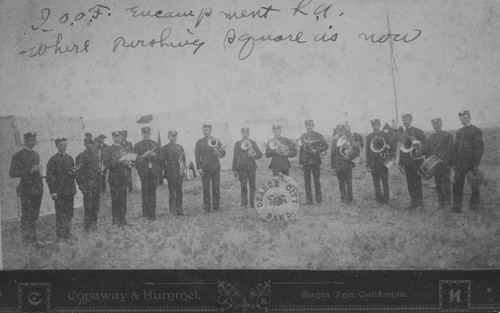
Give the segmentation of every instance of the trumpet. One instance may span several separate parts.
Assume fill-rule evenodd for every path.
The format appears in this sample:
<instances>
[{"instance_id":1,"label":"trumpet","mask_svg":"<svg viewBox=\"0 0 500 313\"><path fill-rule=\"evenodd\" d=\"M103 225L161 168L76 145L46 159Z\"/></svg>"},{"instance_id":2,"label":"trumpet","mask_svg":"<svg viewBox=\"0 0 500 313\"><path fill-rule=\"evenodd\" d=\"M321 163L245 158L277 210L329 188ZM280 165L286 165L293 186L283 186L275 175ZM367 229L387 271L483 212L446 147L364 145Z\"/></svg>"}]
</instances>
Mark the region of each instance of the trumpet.
<instances>
[{"instance_id":1,"label":"trumpet","mask_svg":"<svg viewBox=\"0 0 500 313\"><path fill-rule=\"evenodd\" d=\"M348 139L346 135L342 135L337 141L337 147L339 147L339 151L340 155L344 158L349 158L355 153L353 145L352 145L350 140ZM360 153L355 158L351 160L352 162L356 163L360 162L361 157Z\"/></svg>"},{"instance_id":2,"label":"trumpet","mask_svg":"<svg viewBox=\"0 0 500 313\"><path fill-rule=\"evenodd\" d=\"M271 138L268 143L268 145L269 149L274 150L281 156L287 156L289 153L289 147L283 144L276 138Z\"/></svg>"},{"instance_id":3,"label":"trumpet","mask_svg":"<svg viewBox=\"0 0 500 313\"><path fill-rule=\"evenodd\" d=\"M399 147L402 153L410 153L411 158L414 160L425 158L422 156L418 156L422 147L422 143L414 137L406 134L403 134L399 143Z\"/></svg>"},{"instance_id":4,"label":"trumpet","mask_svg":"<svg viewBox=\"0 0 500 313\"><path fill-rule=\"evenodd\" d=\"M251 140L245 139L247 140L243 140L241 144L241 149L243 150L247 150L247 155L251 158L255 157L256 153L250 141Z\"/></svg>"},{"instance_id":5,"label":"trumpet","mask_svg":"<svg viewBox=\"0 0 500 313\"><path fill-rule=\"evenodd\" d=\"M208 140L208 146L212 148L213 150L214 155L219 159L221 159L223 155L222 156L222 151L226 150L225 149L224 147L219 147L220 143L220 141L215 137L211 136Z\"/></svg>"},{"instance_id":6,"label":"trumpet","mask_svg":"<svg viewBox=\"0 0 500 313\"><path fill-rule=\"evenodd\" d=\"M380 155L384 161L384 165L389 168L392 166L393 162L392 157L389 156L388 150L390 150L390 147L386 142L384 138L377 136L370 141L370 149L372 152L380 154Z\"/></svg>"}]
</instances>

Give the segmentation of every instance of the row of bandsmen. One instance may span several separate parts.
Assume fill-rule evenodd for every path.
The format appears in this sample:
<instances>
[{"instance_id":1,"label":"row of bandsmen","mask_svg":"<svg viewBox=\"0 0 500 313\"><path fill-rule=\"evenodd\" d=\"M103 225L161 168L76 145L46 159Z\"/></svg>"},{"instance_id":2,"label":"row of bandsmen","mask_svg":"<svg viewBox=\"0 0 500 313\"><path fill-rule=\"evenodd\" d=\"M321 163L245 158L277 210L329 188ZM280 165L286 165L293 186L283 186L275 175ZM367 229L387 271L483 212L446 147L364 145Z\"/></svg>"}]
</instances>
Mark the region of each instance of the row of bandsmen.
<instances>
[{"instance_id":1,"label":"row of bandsmen","mask_svg":"<svg viewBox=\"0 0 500 313\"><path fill-rule=\"evenodd\" d=\"M66 154L66 141L63 137L56 140L57 154L50 159L47 165L46 178L50 193L55 202L56 216L56 234L59 239L71 239L71 221L73 214L73 200L76 192L75 179L84 197L84 227L86 231L96 230L103 171L109 170L108 181L111 188L113 226L127 225L127 190L130 186L130 170L132 163L126 154L132 151L138 155L133 163L137 168L142 186L142 202L143 216L155 220L156 200L156 188L161 168L168 182L170 211L174 214L182 215L182 188L183 176L182 167L185 157L183 147L176 143L177 131L168 132L169 143L159 149L157 143L150 139L151 130L148 126L141 129L143 139L131 149L124 139L122 131L112 132L113 145L104 148L104 134L94 140L88 135L84 140L85 150L77 156L75 164L72 157ZM441 119L436 118L431 121L435 131L428 139L421 130L412 126L412 115L403 114L403 126L396 130L390 128L381 130L380 119L371 120L373 132L366 137L366 166L373 178L376 200L384 205L389 202L388 168L385 162L396 154L398 138L405 134L422 143L422 148L418 151L424 156L437 155L443 162L435 177L437 195L440 208L450 204L450 171L454 167L453 202L453 212L461 212L465 175L470 172L478 173L483 150L482 131L471 124L470 112L466 111L458 113L464 127L459 130L454 141L452 135L443 131ZM267 143L265 154L271 161L269 167L274 175L289 174L290 165L289 158L299 154L299 166L303 170L306 193L306 204L313 204L311 175L315 186L315 198L318 203L322 202L320 179L321 156L329 148L321 133L314 131L313 120L305 120L306 133L301 136L299 152L294 141L281 136L281 126L273 125L274 138ZM12 157L10 177L21 178L18 191L21 201L21 229L24 242L37 244L36 225L40 209L43 188L39 156L33 149L36 143L36 134L31 132L24 135L25 147ZM203 208L207 212L220 210L220 160L226 153L220 141L211 136L212 126L207 124L202 127L204 137L197 141L195 151L196 166L202 178L203 190ZM331 149L331 167L337 174L342 203L353 202L352 179L352 169L364 146L362 138L359 134L351 132L347 125L337 125ZM241 129L242 139L235 143L232 170L241 183L241 207L254 207L254 195L256 188L256 163L263 155L255 141L249 139L250 129L246 127ZM422 158L413 158L410 153L400 152L399 167L406 176L411 201L409 210L423 205L421 176L418 171L422 162ZM387 144L386 157L369 149L374 137L382 137ZM479 187L472 185L472 194L469 202L471 211L479 209ZM350 143L348 154L342 151L344 145L338 144L341 139Z\"/></svg>"}]
</instances>

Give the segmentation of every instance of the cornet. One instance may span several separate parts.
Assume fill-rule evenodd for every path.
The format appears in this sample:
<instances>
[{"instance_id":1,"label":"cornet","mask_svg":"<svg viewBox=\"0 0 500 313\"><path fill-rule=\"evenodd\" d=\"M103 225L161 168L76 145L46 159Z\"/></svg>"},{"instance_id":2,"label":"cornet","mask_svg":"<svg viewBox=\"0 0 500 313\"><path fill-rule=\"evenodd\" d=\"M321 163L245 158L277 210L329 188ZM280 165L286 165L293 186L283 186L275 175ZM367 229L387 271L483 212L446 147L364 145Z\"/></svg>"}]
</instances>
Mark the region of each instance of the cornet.
<instances>
[{"instance_id":1,"label":"cornet","mask_svg":"<svg viewBox=\"0 0 500 313\"><path fill-rule=\"evenodd\" d=\"M406 134L403 134L399 143L399 147L402 152L405 153L410 153L410 155L413 160L421 159L424 157L416 155L418 151L419 152L422 147L422 143L414 137Z\"/></svg>"},{"instance_id":2,"label":"cornet","mask_svg":"<svg viewBox=\"0 0 500 313\"><path fill-rule=\"evenodd\" d=\"M219 147L220 141L215 137L210 136L208 140L208 146L212 148L213 150L214 155L217 156L218 159L222 158L222 151L226 150L223 148L225 147Z\"/></svg>"},{"instance_id":3,"label":"cornet","mask_svg":"<svg viewBox=\"0 0 500 313\"><path fill-rule=\"evenodd\" d=\"M354 149L352 145L350 140L348 139L346 135L342 135L337 141L337 147L339 147L339 151L340 155L344 158L348 158L354 153ZM354 159L350 160L355 163L359 162L361 158L361 155L357 155Z\"/></svg>"},{"instance_id":4,"label":"cornet","mask_svg":"<svg viewBox=\"0 0 500 313\"><path fill-rule=\"evenodd\" d=\"M255 157L256 153L250 141L251 140L245 139L247 140L243 140L241 144L241 149L243 150L247 150L247 152L248 156L252 158Z\"/></svg>"},{"instance_id":5,"label":"cornet","mask_svg":"<svg viewBox=\"0 0 500 313\"><path fill-rule=\"evenodd\" d=\"M269 149L274 150L280 155L283 156L287 156L289 153L289 147L285 145L284 145L276 138L271 138L268 143L268 145Z\"/></svg>"}]
</instances>

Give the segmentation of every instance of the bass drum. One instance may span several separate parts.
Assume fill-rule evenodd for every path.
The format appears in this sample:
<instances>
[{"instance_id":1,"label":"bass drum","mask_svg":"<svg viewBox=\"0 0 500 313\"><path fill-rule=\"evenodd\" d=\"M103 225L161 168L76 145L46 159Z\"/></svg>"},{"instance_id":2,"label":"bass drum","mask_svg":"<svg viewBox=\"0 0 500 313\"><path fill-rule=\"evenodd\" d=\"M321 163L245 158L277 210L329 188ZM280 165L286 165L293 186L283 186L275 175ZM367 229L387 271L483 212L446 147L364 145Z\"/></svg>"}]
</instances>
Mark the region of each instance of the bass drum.
<instances>
[{"instance_id":1,"label":"bass drum","mask_svg":"<svg viewBox=\"0 0 500 313\"><path fill-rule=\"evenodd\" d=\"M285 175L271 177L264 181L257 189L255 193L255 203L258 214L265 220L271 222L286 222L293 218L297 214L300 204L300 197L297 182L290 177Z\"/></svg>"},{"instance_id":2,"label":"bass drum","mask_svg":"<svg viewBox=\"0 0 500 313\"><path fill-rule=\"evenodd\" d=\"M419 173L423 178L427 180L433 177L434 176L441 165L442 164L442 160L437 157L438 156L433 155L431 156L430 156L424 160L420 167Z\"/></svg>"}]
</instances>

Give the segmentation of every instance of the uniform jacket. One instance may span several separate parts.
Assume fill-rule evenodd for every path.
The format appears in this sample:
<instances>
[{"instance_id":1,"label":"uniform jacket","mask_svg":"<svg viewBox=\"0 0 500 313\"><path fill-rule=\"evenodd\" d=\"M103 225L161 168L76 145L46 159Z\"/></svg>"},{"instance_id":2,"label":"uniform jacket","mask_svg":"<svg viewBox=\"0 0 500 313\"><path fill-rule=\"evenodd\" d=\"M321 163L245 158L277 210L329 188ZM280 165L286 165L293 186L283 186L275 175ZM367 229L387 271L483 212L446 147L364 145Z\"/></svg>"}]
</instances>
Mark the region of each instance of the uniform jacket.
<instances>
[{"instance_id":1,"label":"uniform jacket","mask_svg":"<svg viewBox=\"0 0 500 313\"><path fill-rule=\"evenodd\" d=\"M289 147L289 156L282 156L278 154L275 150L271 150L267 144L266 149L265 156L272 159L270 163L269 168L275 171L283 170L287 170L291 167L290 163L288 159L289 157L293 157L297 155L297 149L294 142L288 138L282 137L278 137L278 141L282 144Z\"/></svg>"},{"instance_id":2,"label":"uniform jacket","mask_svg":"<svg viewBox=\"0 0 500 313\"><path fill-rule=\"evenodd\" d=\"M373 132L366 137L366 166L369 167L384 165L384 160L380 153L373 152L370 148L370 144L372 140L376 137L380 137L384 139L386 143L390 148L385 150L384 153L386 153L388 157L394 157L396 153L396 145L394 141L392 141L391 137L388 133L381 131Z\"/></svg>"},{"instance_id":3,"label":"uniform jacket","mask_svg":"<svg viewBox=\"0 0 500 313\"><path fill-rule=\"evenodd\" d=\"M65 153L57 153L52 157L51 157L47 165L46 181L51 195L55 194L63 196L68 196L76 194L75 178L75 174L70 173L75 165L74 159L69 155Z\"/></svg>"},{"instance_id":4,"label":"uniform jacket","mask_svg":"<svg viewBox=\"0 0 500 313\"><path fill-rule=\"evenodd\" d=\"M158 151L158 145L156 141L150 140L142 140L134 145L133 152L137 153L136 166L139 176L144 176L149 175L158 176L160 171L160 157L161 151ZM142 158L142 155L148 151L152 151L157 155L154 157L150 157Z\"/></svg>"},{"instance_id":5,"label":"uniform jacket","mask_svg":"<svg viewBox=\"0 0 500 313\"><path fill-rule=\"evenodd\" d=\"M133 153L134 151L134 145L129 141L125 141L127 140L123 141L123 146L124 146L127 153Z\"/></svg>"},{"instance_id":6,"label":"uniform jacket","mask_svg":"<svg viewBox=\"0 0 500 313\"><path fill-rule=\"evenodd\" d=\"M202 169L204 171L220 171L220 162L216 155L214 155L213 149L208 144L208 137L205 137L198 140L195 147L195 153L196 165L198 169ZM223 157L226 155L226 151L222 149L221 156ZM219 140L218 147L222 148L222 145Z\"/></svg>"},{"instance_id":7,"label":"uniform jacket","mask_svg":"<svg viewBox=\"0 0 500 313\"><path fill-rule=\"evenodd\" d=\"M30 171L34 165L38 165L40 162L40 158L39 154L35 151L25 148L15 153L12 157L9 173L10 178L21 178L20 182L17 188L17 194L43 194L43 183L42 178L39 172L30 173Z\"/></svg>"},{"instance_id":8,"label":"uniform jacket","mask_svg":"<svg viewBox=\"0 0 500 313\"><path fill-rule=\"evenodd\" d=\"M100 187L101 180L99 170L99 158L98 151L85 150L76 157L76 165L81 165L81 167L78 171L78 176L77 174L76 181L80 190L83 192L87 192L91 191L96 192L100 190L101 186Z\"/></svg>"},{"instance_id":9,"label":"uniform jacket","mask_svg":"<svg viewBox=\"0 0 500 313\"><path fill-rule=\"evenodd\" d=\"M106 148L103 152L103 158L104 168L109 169L108 180L109 184L112 189L121 189L128 188L128 166L122 162L118 161L121 157L127 154L124 146L120 145L114 145L114 144Z\"/></svg>"},{"instance_id":10,"label":"uniform jacket","mask_svg":"<svg viewBox=\"0 0 500 313\"><path fill-rule=\"evenodd\" d=\"M340 171L344 170L351 169L355 166L355 164L352 160L356 158L356 157L360 155L360 150L359 146L353 146L353 153L350 155L348 160L344 160L344 159L340 153L340 148L342 147L337 147L337 140L339 139L335 139L332 141L331 154L331 168Z\"/></svg>"},{"instance_id":11,"label":"uniform jacket","mask_svg":"<svg viewBox=\"0 0 500 313\"><path fill-rule=\"evenodd\" d=\"M452 135L443 131L430 135L425 145L423 151L423 155L428 156L435 155L443 161L443 166L447 167L451 167L453 158L454 143Z\"/></svg>"},{"instance_id":12,"label":"uniform jacket","mask_svg":"<svg viewBox=\"0 0 500 313\"><path fill-rule=\"evenodd\" d=\"M480 165L483 152L484 148L484 144L482 136L482 131L474 125L471 125L460 128L457 133L454 148L454 158L453 165L461 169L467 170Z\"/></svg>"},{"instance_id":13,"label":"uniform jacket","mask_svg":"<svg viewBox=\"0 0 500 313\"><path fill-rule=\"evenodd\" d=\"M244 140L243 139L235 143L234 150L232 168L233 171L240 171L255 170L257 167L255 160L261 159L263 155L255 141L249 139L251 145L255 152L255 156L253 157L248 156L248 150L242 150L241 145Z\"/></svg>"},{"instance_id":14,"label":"uniform jacket","mask_svg":"<svg viewBox=\"0 0 500 313\"><path fill-rule=\"evenodd\" d=\"M301 135L301 140L303 139L307 141L316 141L312 143L312 148L315 148L317 151L317 153L312 153L304 149L304 145L300 145L299 156L299 164L306 165L313 165L322 163L321 159L320 154L328 149L328 145L325 140L322 134L315 131L311 131Z\"/></svg>"},{"instance_id":15,"label":"uniform jacket","mask_svg":"<svg viewBox=\"0 0 500 313\"><path fill-rule=\"evenodd\" d=\"M175 144L169 143L161 148L161 152L162 166L164 170L164 174L165 178L172 178L180 176L180 161L186 162L186 158L185 153L183 147L179 144L175 143Z\"/></svg>"},{"instance_id":16,"label":"uniform jacket","mask_svg":"<svg viewBox=\"0 0 500 313\"><path fill-rule=\"evenodd\" d=\"M408 135L413 137L421 142L423 146L425 146L427 139L423 131L418 128L414 127L411 126L410 128L406 129L406 132L403 127L399 127L399 135L401 136L406 133ZM421 162L421 160L413 160L410 154L411 153L404 153L400 150L399 165L409 164L407 163L416 162Z\"/></svg>"}]
</instances>

